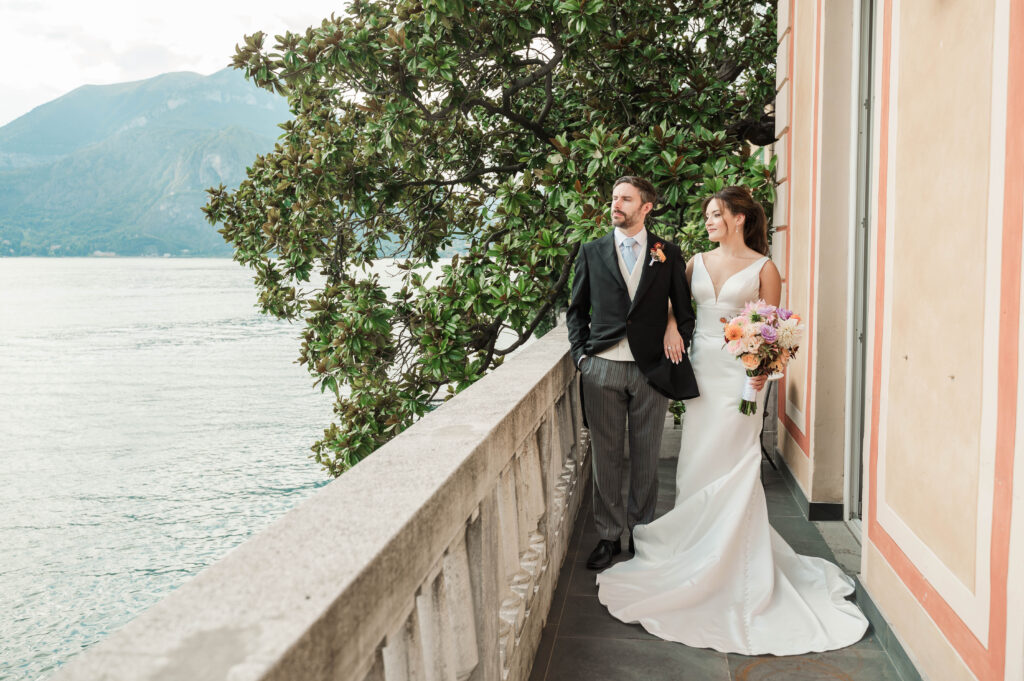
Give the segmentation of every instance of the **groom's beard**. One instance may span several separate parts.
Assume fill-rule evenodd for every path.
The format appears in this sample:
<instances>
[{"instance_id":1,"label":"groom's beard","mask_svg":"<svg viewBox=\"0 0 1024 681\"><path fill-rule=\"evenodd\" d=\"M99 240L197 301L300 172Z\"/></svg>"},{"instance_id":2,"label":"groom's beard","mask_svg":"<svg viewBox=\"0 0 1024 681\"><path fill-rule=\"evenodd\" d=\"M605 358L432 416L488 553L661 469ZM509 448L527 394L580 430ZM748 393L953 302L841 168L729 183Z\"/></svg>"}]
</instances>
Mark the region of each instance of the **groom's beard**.
<instances>
[{"instance_id":1,"label":"groom's beard","mask_svg":"<svg viewBox=\"0 0 1024 681\"><path fill-rule=\"evenodd\" d=\"M628 214L612 212L611 218L613 226L627 232L643 223L637 220L636 213Z\"/></svg>"}]
</instances>

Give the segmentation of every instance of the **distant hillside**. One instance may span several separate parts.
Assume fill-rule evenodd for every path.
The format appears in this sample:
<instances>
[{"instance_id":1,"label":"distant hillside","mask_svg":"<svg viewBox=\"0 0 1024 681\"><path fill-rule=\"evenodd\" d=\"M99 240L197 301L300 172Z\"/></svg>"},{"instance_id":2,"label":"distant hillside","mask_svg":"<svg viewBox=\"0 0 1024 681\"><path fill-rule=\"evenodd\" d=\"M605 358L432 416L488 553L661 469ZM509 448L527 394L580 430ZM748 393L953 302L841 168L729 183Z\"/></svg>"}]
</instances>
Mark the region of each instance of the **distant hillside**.
<instances>
[{"instance_id":1,"label":"distant hillside","mask_svg":"<svg viewBox=\"0 0 1024 681\"><path fill-rule=\"evenodd\" d=\"M237 186L256 155L272 150L279 123L290 117L285 100L252 86L238 71L225 70L207 77L191 73L173 73L138 82L103 86L85 86L37 108L0 129L0 255L87 255L98 251L129 255L229 255L230 249L201 213L206 187L218 185Z\"/></svg>"}]
</instances>

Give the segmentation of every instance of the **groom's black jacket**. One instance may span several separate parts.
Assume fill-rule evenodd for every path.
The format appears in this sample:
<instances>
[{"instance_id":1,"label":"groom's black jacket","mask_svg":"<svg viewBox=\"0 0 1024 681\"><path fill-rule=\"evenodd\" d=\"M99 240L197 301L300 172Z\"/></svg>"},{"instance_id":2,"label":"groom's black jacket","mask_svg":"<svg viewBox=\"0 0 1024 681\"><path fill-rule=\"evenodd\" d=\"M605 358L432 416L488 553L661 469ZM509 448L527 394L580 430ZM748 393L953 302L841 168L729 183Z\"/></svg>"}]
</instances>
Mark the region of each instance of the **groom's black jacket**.
<instances>
[{"instance_id":1,"label":"groom's black jacket","mask_svg":"<svg viewBox=\"0 0 1024 681\"><path fill-rule=\"evenodd\" d=\"M671 301L678 328L688 348L695 324L681 251L678 247L649 232L647 237L648 253L642 254L635 265L644 268L632 303L619 268L613 232L583 245L576 260L571 302L567 312L567 323L573 359L578 368L581 357L594 355L614 345L625 337L637 366L657 391L672 399L687 399L700 395L688 356L684 356L678 365L665 358L663 340L668 316L668 302ZM666 260L651 262L650 250L660 243Z\"/></svg>"}]
</instances>

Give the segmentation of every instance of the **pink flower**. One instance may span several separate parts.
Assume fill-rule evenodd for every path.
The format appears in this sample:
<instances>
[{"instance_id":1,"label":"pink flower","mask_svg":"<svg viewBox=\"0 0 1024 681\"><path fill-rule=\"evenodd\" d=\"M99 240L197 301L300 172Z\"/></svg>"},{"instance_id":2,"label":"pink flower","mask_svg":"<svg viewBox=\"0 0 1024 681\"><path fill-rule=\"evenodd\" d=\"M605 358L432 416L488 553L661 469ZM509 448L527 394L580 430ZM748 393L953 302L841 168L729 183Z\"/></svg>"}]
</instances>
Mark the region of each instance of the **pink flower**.
<instances>
[{"instance_id":1,"label":"pink flower","mask_svg":"<svg viewBox=\"0 0 1024 681\"><path fill-rule=\"evenodd\" d=\"M762 337L766 342L773 343L777 340L777 334L776 330L771 324L765 324L761 326L760 332Z\"/></svg>"}]
</instances>

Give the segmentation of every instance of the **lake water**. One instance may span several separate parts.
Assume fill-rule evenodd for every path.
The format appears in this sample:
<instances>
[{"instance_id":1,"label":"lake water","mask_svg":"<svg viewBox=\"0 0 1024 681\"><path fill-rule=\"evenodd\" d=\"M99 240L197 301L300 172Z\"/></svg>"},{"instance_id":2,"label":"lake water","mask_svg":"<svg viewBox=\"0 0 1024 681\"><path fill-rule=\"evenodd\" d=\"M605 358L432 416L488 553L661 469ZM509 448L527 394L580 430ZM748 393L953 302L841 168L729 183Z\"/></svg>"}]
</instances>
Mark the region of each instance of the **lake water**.
<instances>
[{"instance_id":1,"label":"lake water","mask_svg":"<svg viewBox=\"0 0 1024 681\"><path fill-rule=\"evenodd\" d=\"M45 679L57 666L118 628L326 483L326 477L307 455L330 419L330 400L316 389L304 368L296 364L301 327L263 317L252 307L257 297L248 272L233 261L198 259L0 259L0 679Z\"/></svg>"}]
</instances>

